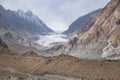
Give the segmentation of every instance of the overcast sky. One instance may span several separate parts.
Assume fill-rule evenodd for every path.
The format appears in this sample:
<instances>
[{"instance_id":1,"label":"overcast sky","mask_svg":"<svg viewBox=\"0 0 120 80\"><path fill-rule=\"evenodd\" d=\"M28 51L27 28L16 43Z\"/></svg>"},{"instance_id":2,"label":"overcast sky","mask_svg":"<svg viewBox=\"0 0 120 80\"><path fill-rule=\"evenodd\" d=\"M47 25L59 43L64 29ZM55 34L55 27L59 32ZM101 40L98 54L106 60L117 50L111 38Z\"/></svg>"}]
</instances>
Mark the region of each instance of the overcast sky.
<instances>
[{"instance_id":1,"label":"overcast sky","mask_svg":"<svg viewBox=\"0 0 120 80\"><path fill-rule=\"evenodd\" d=\"M45 22L48 26L49 27L56 31L60 32L66 30L73 21L77 19L77 18L90 12L97 9L102 8L111 0L0 0L0 5L2 5L7 9L16 10L21 9L25 11L30 10L36 15L39 16L40 19Z\"/></svg>"}]
</instances>

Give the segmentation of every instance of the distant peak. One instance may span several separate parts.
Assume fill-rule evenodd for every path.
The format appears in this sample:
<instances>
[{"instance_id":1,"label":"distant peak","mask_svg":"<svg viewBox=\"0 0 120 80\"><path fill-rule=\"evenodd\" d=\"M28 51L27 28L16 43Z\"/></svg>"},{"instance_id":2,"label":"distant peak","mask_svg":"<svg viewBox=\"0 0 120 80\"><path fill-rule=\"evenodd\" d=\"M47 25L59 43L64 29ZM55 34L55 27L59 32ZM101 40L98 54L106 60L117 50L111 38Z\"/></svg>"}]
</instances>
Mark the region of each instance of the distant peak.
<instances>
[{"instance_id":1,"label":"distant peak","mask_svg":"<svg viewBox=\"0 0 120 80\"><path fill-rule=\"evenodd\" d=\"M24 13L28 16L33 16L33 15L32 11L29 10Z\"/></svg>"},{"instance_id":2,"label":"distant peak","mask_svg":"<svg viewBox=\"0 0 120 80\"><path fill-rule=\"evenodd\" d=\"M0 4L0 9L4 9L5 8L1 5Z\"/></svg>"},{"instance_id":3,"label":"distant peak","mask_svg":"<svg viewBox=\"0 0 120 80\"><path fill-rule=\"evenodd\" d=\"M19 9L17 12L24 12L24 11Z\"/></svg>"},{"instance_id":4,"label":"distant peak","mask_svg":"<svg viewBox=\"0 0 120 80\"><path fill-rule=\"evenodd\" d=\"M17 12L18 13L24 13L24 11L19 9Z\"/></svg>"}]
</instances>

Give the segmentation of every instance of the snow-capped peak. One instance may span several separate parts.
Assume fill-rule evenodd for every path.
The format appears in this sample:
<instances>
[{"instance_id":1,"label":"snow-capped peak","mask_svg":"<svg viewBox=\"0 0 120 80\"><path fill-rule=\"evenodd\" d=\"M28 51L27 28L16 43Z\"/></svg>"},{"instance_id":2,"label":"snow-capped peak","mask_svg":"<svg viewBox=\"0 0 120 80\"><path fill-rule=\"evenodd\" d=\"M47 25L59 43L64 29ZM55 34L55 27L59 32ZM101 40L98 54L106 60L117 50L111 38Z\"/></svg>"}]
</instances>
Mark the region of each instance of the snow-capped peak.
<instances>
[{"instance_id":1,"label":"snow-capped peak","mask_svg":"<svg viewBox=\"0 0 120 80\"><path fill-rule=\"evenodd\" d=\"M29 10L25 12L26 16L30 17L34 16L33 15L32 11Z\"/></svg>"},{"instance_id":2,"label":"snow-capped peak","mask_svg":"<svg viewBox=\"0 0 120 80\"><path fill-rule=\"evenodd\" d=\"M24 18L24 20L26 16L23 10L18 10L17 13L19 16Z\"/></svg>"},{"instance_id":3,"label":"snow-capped peak","mask_svg":"<svg viewBox=\"0 0 120 80\"><path fill-rule=\"evenodd\" d=\"M18 10L17 13L19 16L29 21L38 22L39 20L39 18L35 15L32 13L33 12L29 10L25 12L22 10Z\"/></svg>"},{"instance_id":4,"label":"snow-capped peak","mask_svg":"<svg viewBox=\"0 0 120 80\"><path fill-rule=\"evenodd\" d=\"M34 15L32 11L29 10L25 12L22 10L18 10L16 15L17 15L22 18L28 21L30 21L36 25L40 27L46 32L48 32L48 30L49 28L46 29L44 26L46 26L39 18L38 16Z\"/></svg>"},{"instance_id":5,"label":"snow-capped peak","mask_svg":"<svg viewBox=\"0 0 120 80\"><path fill-rule=\"evenodd\" d=\"M0 9L4 9L2 5L0 5Z\"/></svg>"}]
</instances>

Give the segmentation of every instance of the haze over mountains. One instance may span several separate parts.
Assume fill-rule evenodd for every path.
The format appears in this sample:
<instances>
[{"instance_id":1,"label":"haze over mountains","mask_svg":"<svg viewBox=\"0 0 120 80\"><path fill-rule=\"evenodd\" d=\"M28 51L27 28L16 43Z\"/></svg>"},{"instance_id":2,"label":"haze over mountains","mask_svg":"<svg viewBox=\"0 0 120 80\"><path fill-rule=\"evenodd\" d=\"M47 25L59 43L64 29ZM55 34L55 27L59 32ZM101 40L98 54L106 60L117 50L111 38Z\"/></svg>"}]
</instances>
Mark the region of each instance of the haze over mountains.
<instances>
[{"instance_id":1,"label":"haze over mountains","mask_svg":"<svg viewBox=\"0 0 120 80\"><path fill-rule=\"evenodd\" d=\"M49 28L48 27L45 23L44 23L35 15L30 11L29 10L26 12L21 11L23 10L18 10L17 12L9 10L5 10L1 5L0 7L0 18L1 16L0 21L0 23L4 25L5 26L10 29L14 29L15 32L19 34L25 33L23 34L25 35L26 33L37 34L49 34L50 32L54 32Z\"/></svg>"}]
</instances>

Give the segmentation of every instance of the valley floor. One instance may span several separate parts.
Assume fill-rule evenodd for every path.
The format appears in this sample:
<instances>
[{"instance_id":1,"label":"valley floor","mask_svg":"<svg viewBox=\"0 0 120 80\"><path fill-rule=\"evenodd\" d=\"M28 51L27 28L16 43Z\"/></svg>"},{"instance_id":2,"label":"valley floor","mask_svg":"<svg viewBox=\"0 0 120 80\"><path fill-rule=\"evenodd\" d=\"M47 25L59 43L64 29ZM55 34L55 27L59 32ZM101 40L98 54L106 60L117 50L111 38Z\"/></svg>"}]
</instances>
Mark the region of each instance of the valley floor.
<instances>
[{"instance_id":1,"label":"valley floor","mask_svg":"<svg viewBox=\"0 0 120 80\"><path fill-rule=\"evenodd\" d=\"M74 57L66 55L61 55L54 57L47 57L31 55L11 55L2 55L1 53L0 58L0 76L3 76L1 77L0 77L1 80L3 80L5 79L1 79L5 75L7 75L7 78L9 78L10 73L11 74L16 75L25 75L30 77L26 77L21 76L25 79L21 79L23 80L120 80L120 61L114 61L96 60L88 60L78 59ZM8 79L9 80L21 80L19 79L17 79L18 77L16 79ZM37 76L33 76L33 75L39 75ZM32 77L29 76L31 76L32 75Z\"/></svg>"}]
</instances>

